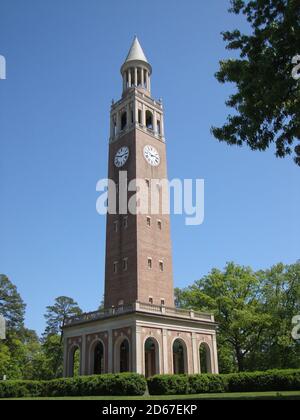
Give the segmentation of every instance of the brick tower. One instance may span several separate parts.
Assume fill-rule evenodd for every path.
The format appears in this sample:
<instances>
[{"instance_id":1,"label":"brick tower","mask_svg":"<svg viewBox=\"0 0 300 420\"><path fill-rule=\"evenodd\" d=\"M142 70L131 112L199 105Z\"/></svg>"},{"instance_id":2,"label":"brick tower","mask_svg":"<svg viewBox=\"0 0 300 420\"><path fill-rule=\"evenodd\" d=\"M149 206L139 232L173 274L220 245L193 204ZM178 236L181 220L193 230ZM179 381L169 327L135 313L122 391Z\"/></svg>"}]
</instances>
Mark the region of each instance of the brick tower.
<instances>
[{"instance_id":1,"label":"brick tower","mask_svg":"<svg viewBox=\"0 0 300 420\"><path fill-rule=\"evenodd\" d=\"M213 315L175 308L174 299L170 226L170 218L162 210L162 203L168 201L167 193L160 186L160 181L167 179L166 148L164 126L164 111L161 101L154 100L151 96L151 79L152 69L137 38L135 38L125 61L121 68L123 83L123 92L120 100L111 105L108 174L114 186L109 188L109 198L116 197L117 201L114 211L110 211L107 220L105 282L105 296L104 309L66 320L63 327L64 341L64 376L73 376L75 366L75 354L80 355L80 375L99 374L109 372L137 372L149 376L160 373L194 373L207 372L218 373L218 367L216 337L216 326ZM156 212L128 212L128 202L136 195L134 189L130 190L125 208L120 196L126 190L130 182L138 179L146 193L142 197L143 204L149 205L149 211L154 200L153 191L157 190L159 207Z\"/></svg>"},{"instance_id":2,"label":"brick tower","mask_svg":"<svg viewBox=\"0 0 300 420\"><path fill-rule=\"evenodd\" d=\"M136 302L148 302L155 305L174 306L174 299L169 216L157 211L155 216L151 214L125 215L109 215L107 219L105 296L105 307L109 308L127 305ZM123 94L121 100L113 105L111 111L111 129L109 151L109 179L113 180L120 190L119 175L120 171L126 171L128 180L139 179L144 181L149 193L149 202L151 195L151 180L167 179L166 145L164 135L164 117L162 104L151 98L151 77L152 69L136 37L127 58L121 69L123 80Z\"/></svg>"}]
</instances>

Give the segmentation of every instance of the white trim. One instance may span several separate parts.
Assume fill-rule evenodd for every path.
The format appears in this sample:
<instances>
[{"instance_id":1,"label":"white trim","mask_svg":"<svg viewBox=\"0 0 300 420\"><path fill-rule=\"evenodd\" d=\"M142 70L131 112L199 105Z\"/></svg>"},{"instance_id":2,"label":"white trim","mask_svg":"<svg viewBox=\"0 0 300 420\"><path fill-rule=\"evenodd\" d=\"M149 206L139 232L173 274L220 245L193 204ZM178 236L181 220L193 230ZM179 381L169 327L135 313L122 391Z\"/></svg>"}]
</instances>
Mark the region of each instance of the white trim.
<instances>
[{"instance_id":1,"label":"white trim","mask_svg":"<svg viewBox=\"0 0 300 420\"><path fill-rule=\"evenodd\" d=\"M168 349L168 340L167 329L163 329L162 332L162 344L163 362L163 374L169 374L168 361L169 352Z\"/></svg>"}]
</instances>

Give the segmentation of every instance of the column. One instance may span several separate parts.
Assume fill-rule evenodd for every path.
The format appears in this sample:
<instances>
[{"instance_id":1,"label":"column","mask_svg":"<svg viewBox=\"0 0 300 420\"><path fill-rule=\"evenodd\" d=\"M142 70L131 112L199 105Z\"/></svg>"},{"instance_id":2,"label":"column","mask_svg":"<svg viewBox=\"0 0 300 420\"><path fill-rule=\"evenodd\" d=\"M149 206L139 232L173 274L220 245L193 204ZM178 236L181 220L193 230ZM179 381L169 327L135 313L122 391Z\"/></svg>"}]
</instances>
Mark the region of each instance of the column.
<instances>
[{"instance_id":1,"label":"column","mask_svg":"<svg viewBox=\"0 0 300 420\"><path fill-rule=\"evenodd\" d=\"M68 344L68 340L65 336L64 339L64 360L63 373L63 377L68 377L68 362L69 356L68 351L68 347L67 342Z\"/></svg>"},{"instance_id":2,"label":"column","mask_svg":"<svg viewBox=\"0 0 300 420\"><path fill-rule=\"evenodd\" d=\"M81 375L85 375L87 374L86 369L86 336L84 333L81 338L82 342L81 350L82 348L81 355L81 370L80 368Z\"/></svg>"},{"instance_id":3,"label":"column","mask_svg":"<svg viewBox=\"0 0 300 420\"><path fill-rule=\"evenodd\" d=\"M127 130L129 127L129 125L130 127L132 123L131 122L131 115L130 104L128 103L126 107L127 119L127 128L126 126Z\"/></svg>"},{"instance_id":4,"label":"column","mask_svg":"<svg viewBox=\"0 0 300 420\"><path fill-rule=\"evenodd\" d=\"M145 106L146 105L142 104L142 124L145 128L146 124L146 119L145 110Z\"/></svg>"},{"instance_id":5,"label":"column","mask_svg":"<svg viewBox=\"0 0 300 420\"><path fill-rule=\"evenodd\" d=\"M146 75L146 89L149 90L149 73L147 70Z\"/></svg>"},{"instance_id":6,"label":"column","mask_svg":"<svg viewBox=\"0 0 300 420\"><path fill-rule=\"evenodd\" d=\"M215 333L213 336L213 341L212 346L213 350L213 354L211 355L212 361L211 361L213 369L213 373L218 374L219 374L218 358L217 341Z\"/></svg>"},{"instance_id":7,"label":"column","mask_svg":"<svg viewBox=\"0 0 300 420\"><path fill-rule=\"evenodd\" d=\"M144 87L144 82L145 84L144 75L144 70L145 69L141 68L141 82L143 89Z\"/></svg>"},{"instance_id":8,"label":"column","mask_svg":"<svg viewBox=\"0 0 300 420\"><path fill-rule=\"evenodd\" d=\"M192 333L192 345L193 363L193 373L195 374L200 373L199 370L199 354L197 346L197 337L195 333Z\"/></svg>"},{"instance_id":9,"label":"column","mask_svg":"<svg viewBox=\"0 0 300 420\"><path fill-rule=\"evenodd\" d=\"M135 98L134 100L133 108L134 112L134 124L137 125L138 123L138 102Z\"/></svg>"},{"instance_id":10,"label":"column","mask_svg":"<svg viewBox=\"0 0 300 420\"><path fill-rule=\"evenodd\" d=\"M108 373L113 373L113 357L114 353L113 344L113 334L112 329L109 329L108 332L108 349L106 349L107 355L108 353L108 365L107 367Z\"/></svg>"},{"instance_id":11,"label":"column","mask_svg":"<svg viewBox=\"0 0 300 420\"><path fill-rule=\"evenodd\" d=\"M148 88L150 94L151 92L151 77L149 71L148 73Z\"/></svg>"},{"instance_id":12,"label":"column","mask_svg":"<svg viewBox=\"0 0 300 420\"><path fill-rule=\"evenodd\" d=\"M129 89L132 85L132 80L131 73L131 69L129 69L128 72L128 77L129 85Z\"/></svg>"},{"instance_id":13,"label":"column","mask_svg":"<svg viewBox=\"0 0 300 420\"><path fill-rule=\"evenodd\" d=\"M134 355L132 355L136 357L132 359L135 361L135 368L136 366L135 372L139 374L143 374L144 372L143 361L142 352L143 348L142 350L141 330L141 328L140 326L136 326L135 333L135 342L133 346L135 350L135 354Z\"/></svg>"},{"instance_id":14,"label":"column","mask_svg":"<svg viewBox=\"0 0 300 420\"><path fill-rule=\"evenodd\" d=\"M164 121L164 116L162 112L161 117L161 135L163 139L165 136Z\"/></svg>"},{"instance_id":15,"label":"column","mask_svg":"<svg viewBox=\"0 0 300 420\"><path fill-rule=\"evenodd\" d=\"M168 340L167 331L165 328L162 333L162 350L163 368L161 372L161 373L165 374L169 374L168 359Z\"/></svg>"},{"instance_id":16,"label":"column","mask_svg":"<svg viewBox=\"0 0 300 420\"><path fill-rule=\"evenodd\" d=\"M137 88L138 84L138 70L136 66L134 70L135 78L135 82L134 83Z\"/></svg>"},{"instance_id":17,"label":"column","mask_svg":"<svg viewBox=\"0 0 300 420\"><path fill-rule=\"evenodd\" d=\"M123 90L125 93L126 87L126 73L127 72L123 73Z\"/></svg>"},{"instance_id":18,"label":"column","mask_svg":"<svg viewBox=\"0 0 300 420\"><path fill-rule=\"evenodd\" d=\"M153 127L154 133L156 136L157 132L157 114L156 110L154 110L153 115Z\"/></svg>"},{"instance_id":19,"label":"column","mask_svg":"<svg viewBox=\"0 0 300 420\"><path fill-rule=\"evenodd\" d=\"M117 111L116 116L116 134L118 135L120 131L120 113L121 112Z\"/></svg>"}]
</instances>

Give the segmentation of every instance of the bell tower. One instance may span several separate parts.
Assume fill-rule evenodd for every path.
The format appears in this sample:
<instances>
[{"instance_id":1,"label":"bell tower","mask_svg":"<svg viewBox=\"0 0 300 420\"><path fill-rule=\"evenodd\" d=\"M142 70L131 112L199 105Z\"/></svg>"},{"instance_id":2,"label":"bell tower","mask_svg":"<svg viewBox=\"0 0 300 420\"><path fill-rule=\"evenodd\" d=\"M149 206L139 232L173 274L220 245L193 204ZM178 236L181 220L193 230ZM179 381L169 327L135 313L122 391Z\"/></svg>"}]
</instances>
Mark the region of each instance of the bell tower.
<instances>
[{"instance_id":1,"label":"bell tower","mask_svg":"<svg viewBox=\"0 0 300 420\"><path fill-rule=\"evenodd\" d=\"M213 314L199 313L174 307L174 298L170 225L170 218L162 204L169 201L168 191L160 182L167 179L167 165L164 126L164 111L162 102L151 98L151 81L152 69L136 37L121 70L123 89L121 99L111 106L109 148L108 177L111 181L108 192L110 205L113 197L121 198L125 190L126 200L117 200L116 208L110 208L107 218L105 278L105 307L96 311L65 319L63 327L64 359L64 376L103 374L107 373L136 372L148 377L158 374L181 374L218 373L218 365L216 331L217 327ZM145 193L138 197L134 188L126 188L133 180L138 180ZM135 210L141 204L149 204L140 211L128 211L128 202L133 202ZM80 356L80 367L75 363L77 351ZM151 206L157 203L157 195L159 206Z\"/></svg>"},{"instance_id":2,"label":"bell tower","mask_svg":"<svg viewBox=\"0 0 300 420\"><path fill-rule=\"evenodd\" d=\"M170 230L170 216L158 211L153 214L123 214L118 207L116 215L109 214L107 219L105 286L105 308L119 307L141 302L152 305L174 307L174 297ZM151 189L157 188L160 195L168 192L159 189L159 185L154 185L153 180L166 180L167 176L166 146L164 132L164 114L162 102L154 100L151 96L151 82L152 68L147 59L136 36L127 57L121 68L121 73L123 81L123 91L122 98L111 106L111 123L109 151L108 178L118 185L118 193L121 194L120 172L126 173L128 182L137 179L145 183L148 193L149 208L151 206ZM168 200L168 197L158 197L162 200ZM128 200L134 194L128 193Z\"/></svg>"}]
</instances>

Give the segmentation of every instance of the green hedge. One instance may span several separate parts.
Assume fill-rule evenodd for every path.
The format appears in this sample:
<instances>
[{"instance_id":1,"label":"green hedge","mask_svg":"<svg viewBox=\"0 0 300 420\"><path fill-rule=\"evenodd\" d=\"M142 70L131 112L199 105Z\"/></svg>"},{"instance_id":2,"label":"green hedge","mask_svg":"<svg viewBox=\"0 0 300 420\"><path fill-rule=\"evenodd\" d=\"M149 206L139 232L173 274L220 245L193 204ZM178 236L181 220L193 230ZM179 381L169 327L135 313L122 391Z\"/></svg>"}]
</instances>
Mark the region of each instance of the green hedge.
<instances>
[{"instance_id":1,"label":"green hedge","mask_svg":"<svg viewBox=\"0 0 300 420\"><path fill-rule=\"evenodd\" d=\"M170 375L154 376L148 380L148 387L151 395L180 395L209 393L242 392L287 391L296 391L300 390L300 370L276 370L272 371L264 372L245 373L226 375ZM139 396L144 395L147 385L146 380L141 375L129 374L105 375L73 378L71 379L60 379L52 381L0 381L0 398L46 397L107 396Z\"/></svg>"},{"instance_id":2,"label":"green hedge","mask_svg":"<svg viewBox=\"0 0 300 420\"><path fill-rule=\"evenodd\" d=\"M147 385L146 380L141 375L133 374L116 374L105 375L64 379L59 379L51 381L0 381L0 398L44 397L101 396L137 396L144 395Z\"/></svg>"},{"instance_id":3,"label":"green hedge","mask_svg":"<svg viewBox=\"0 0 300 420\"><path fill-rule=\"evenodd\" d=\"M185 395L190 394L213 393L221 393L226 391L226 381L224 381L224 377L220 375L162 375L158 375L148 379L148 383L149 393L152 395Z\"/></svg>"},{"instance_id":4,"label":"green hedge","mask_svg":"<svg viewBox=\"0 0 300 420\"><path fill-rule=\"evenodd\" d=\"M300 370L287 370L283 371L275 370L274 371L246 373L227 375L227 386L228 392L253 392L276 391L296 391L300 390Z\"/></svg>"},{"instance_id":5,"label":"green hedge","mask_svg":"<svg viewBox=\"0 0 300 420\"><path fill-rule=\"evenodd\" d=\"M211 393L259 392L270 391L300 391L300 370L287 370L283 371L275 370L274 371L236 374L226 375L159 375L148 379L148 386L150 395L179 395Z\"/></svg>"}]
</instances>

